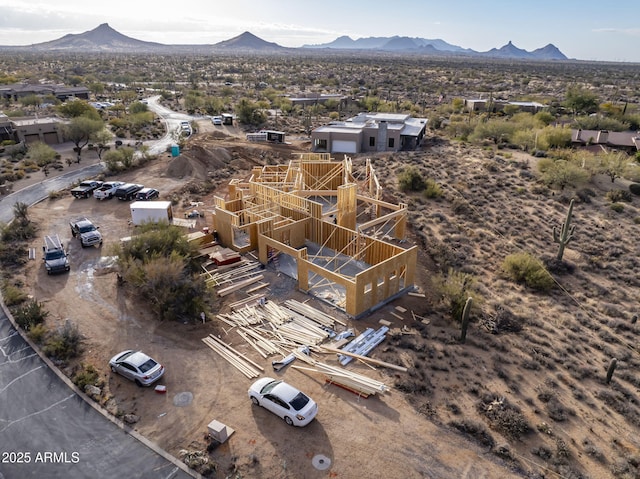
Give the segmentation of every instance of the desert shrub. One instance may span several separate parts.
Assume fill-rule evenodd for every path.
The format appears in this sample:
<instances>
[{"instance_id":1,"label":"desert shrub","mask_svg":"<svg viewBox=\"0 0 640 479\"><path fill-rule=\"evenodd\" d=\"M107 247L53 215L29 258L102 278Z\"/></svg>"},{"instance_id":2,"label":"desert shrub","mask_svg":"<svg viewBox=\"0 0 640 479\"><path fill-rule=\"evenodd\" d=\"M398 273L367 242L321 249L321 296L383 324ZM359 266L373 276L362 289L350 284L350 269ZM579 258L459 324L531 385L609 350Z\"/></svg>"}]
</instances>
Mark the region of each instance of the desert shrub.
<instances>
[{"instance_id":1,"label":"desert shrub","mask_svg":"<svg viewBox=\"0 0 640 479\"><path fill-rule=\"evenodd\" d=\"M18 326L28 332L33 326L44 322L49 313L48 311L44 309L44 305L33 298L25 305L17 309L14 313L14 317Z\"/></svg>"},{"instance_id":2,"label":"desert shrub","mask_svg":"<svg viewBox=\"0 0 640 479\"><path fill-rule=\"evenodd\" d=\"M2 283L2 294L4 301L7 306L15 306L22 303L26 300L28 296L24 291L14 284L7 281Z\"/></svg>"},{"instance_id":3,"label":"desert shrub","mask_svg":"<svg viewBox=\"0 0 640 479\"><path fill-rule=\"evenodd\" d=\"M439 294L442 302L446 305L452 318L457 321L461 319L463 309L468 297L474 297L472 305L475 306L477 302L477 294L474 289L475 278L472 275L458 271L449 268L448 272L445 276L441 274L434 279L434 287Z\"/></svg>"},{"instance_id":4,"label":"desert shrub","mask_svg":"<svg viewBox=\"0 0 640 479\"><path fill-rule=\"evenodd\" d=\"M531 288L538 291L547 291L554 287L554 281L550 274L546 269L543 264L529 253L518 253L507 256L504 260L502 266L503 271L507 277L517 282L522 283Z\"/></svg>"},{"instance_id":5,"label":"desert shrub","mask_svg":"<svg viewBox=\"0 0 640 479\"><path fill-rule=\"evenodd\" d=\"M621 203L615 202L610 205L610 209L615 212L618 213L622 213L624 210L624 205Z\"/></svg>"},{"instance_id":6,"label":"desert shrub","mask_svg":"<svg viewBox=\"0 0 640 479\"><path fill-rule=\"evenodd\" d=\"M617 189L614 189L607 192L605 196L608 200L614 203L622 201L628 202L632 201L631 193L629 191Z\"/></svg>"},{"instance_id":7,"label":"desert shrub","mask_svg":"<svg viewBox=\"0 0 640 479\"><path fill-rule=\"evenodd\" d=\"M441 197L443 193L441 187L437 184L435 180L431 178L427 178L425 181L425 185L423 194L426 198L430 198L432 199Z\"/></svg>"},{"instance_id":8,"label":"desert shrub","mask_svg":"<svg viewBox=\"0 0 640 479\"><path fill-rule=\"evenodd\" d=\"M449 425L464 434L474 439L477 443L490 449L495 446L495 440L487 430L483 424L467 420L463 420L461 421L453 421L449 423Z\"/></svg>"},{"instance_id":9,"label":"desert shrub","mask_svg":"<svg viewBox=\"0 0 640 479\"><path fill-rule=\"evenodd\" d=\"M48 193L48 199L51 200L59 199L63 197L64 195L65 194L61 191L57 190L53 190Z\"/></svg>"},{"instance_id":10,"label":"desert shrub","mask_svg":"<svg viewBox=\"0 0 640 479\"><path fill-rule=\"evenodd\" d=\"M485 395L477 405L478 412L485 416L491 424L491 427L508 437L514 439L519 439L530 431L531 427L518 407L509 403L505 398L496 399L496 396Z\"/></svg>"},{"instance_id":11,"label":"desert shrub","mask_svg":"<svg viewBox=\"0 0 640 479\"><path fill-rule=\"evenodd\" d=\"M629 185L629 190L631 194L636 195L640 195L640 183L633 183Z\"/></svg>"},{"instance_id":12,"label":"desert shrub","mask_svg":"<svg viewBox=\"0 0 640 479\"><path fill-rule=\"evenodd\" d=\"M421 174L417 168L412 166L407 168L398 175L398 179L399 185L400 190L405 192L410 191L420 191L426 188L426 183Z\"/></svg>"},{"instance_id":13,"label":"desert shrub","mask_svg":"<svg viewBox=\"0 0 640 479\"><path fill-rule=\"evenodd\" d=\"M35 325L30 328L28 332L28 336L34 343L38 344L42 344L45 338L47 333L47 329L45 323L41 323Z\"/></svg>"},{"instance_id":14,"label":"desert shrub","mask_svg":"<svg viewBox=\"0 0 640 479\"><path fill-rule=\"evenodd\" d=\"M200 312L205 311L206 284L203 278L193 269L190 260L191 245L186 241L179 228L167 224L160 223L143 225L138 234L118 251L119 263L125 281L132 286L134 291L148 301L152 310L160 320L190 318L199 317Z\"/></svg>"},{"instance_id":15,"label":"desert shrub","mask_svg":"<svg viewBox=\"0 0 640 479\"><path fill-rule=\"evenodd\" d=\"M67 320L64 325L51 332L46 339L44 344L43 351L47 356L61 361L65 361L78 356L82 350L82 336L77 325Z\"/></svg>"},{"instance_id":16,"label":"desert shrub","mask_svg":"<svg viewBox=\"0 0 640 479\"><path fill-rule=\"evenodd\" d=\"M101 382L99 373L93 365L88 365L82 364L79 370L73 375L72 380L78 387L80 389L84 392L86 385L99 386Z\"/></svg>"}]
</instances>

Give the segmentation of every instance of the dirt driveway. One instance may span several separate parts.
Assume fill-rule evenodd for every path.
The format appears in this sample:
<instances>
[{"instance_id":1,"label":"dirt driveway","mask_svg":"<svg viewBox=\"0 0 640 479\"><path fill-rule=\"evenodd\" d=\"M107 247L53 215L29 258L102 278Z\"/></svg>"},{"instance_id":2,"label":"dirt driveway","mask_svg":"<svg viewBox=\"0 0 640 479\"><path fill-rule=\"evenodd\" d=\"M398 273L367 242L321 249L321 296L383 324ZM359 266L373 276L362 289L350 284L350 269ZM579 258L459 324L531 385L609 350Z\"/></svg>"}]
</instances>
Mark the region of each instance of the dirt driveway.
<instances>
[{"instance_id":1,"label":"dirt driveway","mask_svg":"<svg viewBox=\"0 0 640 479\"><path fill-rule=\"evenodd\" d=\"M236 430L228 441L211 452L211 458L218 466L214 477L305 478L336 477L427 477L431 478L462 477L498 478L508 476L508 470L492 455L418 413L401 392L393 390L386 394L364 398L324 382L324 376L291 368L275 373L271 367L272 356L265 361L228 327L215 320L202 324L198 318L185 323L161 322L151 316L148 310L119 287L112 266L111 246L132 233L128 203L116 200L100 202L93 199L77 200L65 195L61 200L46 200L30 209L30 217L38 223L42 234L58 233L69 246L72 268L68 275L47 276L40 261L32 261L27 268L25 282L35 298L46 303L50 323L76 322L86 339L83 363L95 366L104 378L103 403L114 415L135 414L140 418L133 428L177 457L182 450L205 450L207 443L205 437L208 423L215 419ZM309 394L320 405L317 419L304 429L293 428L261 408L253 407L246 394L251 381L215 353L200 340L210 334L214 334L264 366L264 375L281 377ZM109 371L107 362L115 353L128 348L139 348L163 362L167 371L161 383L167 386L167 394L156 393L153 388L141 389ZM167 175L172 159L165 157L143 170L123 175L118 179L135 181L158 188L162 198L182 187L186 180ZM83 249L70 235L68 223L71 218L87 215L100 226L104 239L104 247ZM379 328L378 321L383 318L392 322L392 327L402 327L402 322L388 313L397 305L404 305L419 314L427 307L408 296L364 319L347 323L357 334L368 326ZM268 269L266 275L277 295L272 301L294 298L334 315L339 313L295 290L293 281ZM367 365L351 363L349 368L393 386L392 370L375 370ZM328 363L336 362L334 355L317 358ZM32 245L38 251L41 245L39 240Z\"/></svg>"}]
</instances>

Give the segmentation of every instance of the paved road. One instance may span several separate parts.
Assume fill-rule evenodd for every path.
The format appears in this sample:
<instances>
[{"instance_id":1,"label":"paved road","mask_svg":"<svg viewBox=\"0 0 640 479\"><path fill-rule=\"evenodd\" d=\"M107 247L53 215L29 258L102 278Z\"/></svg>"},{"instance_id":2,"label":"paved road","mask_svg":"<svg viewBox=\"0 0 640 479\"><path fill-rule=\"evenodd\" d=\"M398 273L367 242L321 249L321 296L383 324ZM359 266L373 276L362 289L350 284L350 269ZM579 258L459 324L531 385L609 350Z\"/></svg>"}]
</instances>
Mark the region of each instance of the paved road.
<instances>
[{"instance_id":1,"label":"paved road","mask_svg":"<svg viewBox=\"0 0 640 479\"><path fill-rule=\"evenodd\" d=\"M77 170L49 178L41 182L22 189L0 198L0 222L7 223L13 219L13 207L18 201L28 205L32 205L37 202L48 196L49 192L63 190L78 181L98 175L104 170L102 164L94 164Z\"/></svg>"},{"instance_id":2,"label":"paved road","mask_svg":"<svg viewBox=\"0 0 640 479\"><path fill-rule=\"evenodd\" d=\"M55 374L14 329L2 308L0 308L0 477L5 479L42 478L53 479L118 478L170 478L181 479L191 477L188 473L129 434L106 418L83 400L60 378Z\"/></svg>"}]
</instances>

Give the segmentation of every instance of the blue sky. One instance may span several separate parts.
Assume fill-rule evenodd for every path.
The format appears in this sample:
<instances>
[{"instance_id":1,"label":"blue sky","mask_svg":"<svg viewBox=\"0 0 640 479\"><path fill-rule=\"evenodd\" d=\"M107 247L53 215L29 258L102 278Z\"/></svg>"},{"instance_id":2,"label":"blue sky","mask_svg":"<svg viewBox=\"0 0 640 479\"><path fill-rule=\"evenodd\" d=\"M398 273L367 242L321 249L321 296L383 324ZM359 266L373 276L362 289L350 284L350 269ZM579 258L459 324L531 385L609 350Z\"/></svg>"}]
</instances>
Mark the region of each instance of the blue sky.
<instances>
[{"instance_id":1,"label":"blue sky","mask_svg":"<svg viewBox=\"0 0 640 479\"><path fill-rule=\"evenodd\" d=\"M637 1L619 0L609 3L591 0L540 0L534 1L512 0L477 1L469 0L397 0L393 1L365 0L327 0L316 2L285 0L189 0L185 1L111 0L96 3L90 0L56 0L52 2L25 0L0 0L0 45L25 45L56 39L68 33L83 33L105 22L121 33L142 40L173 44L210 44L231 38L247 30L263 39L289 47L329 42L342 35L350 35L353 39L372 36L408 36L443 40L451 44L480 51L498 48L511 41L518 47L530 51L553 42L567 57L584 60L627 62L640 62L640 26Z\"/></svg>"}]
</instances>

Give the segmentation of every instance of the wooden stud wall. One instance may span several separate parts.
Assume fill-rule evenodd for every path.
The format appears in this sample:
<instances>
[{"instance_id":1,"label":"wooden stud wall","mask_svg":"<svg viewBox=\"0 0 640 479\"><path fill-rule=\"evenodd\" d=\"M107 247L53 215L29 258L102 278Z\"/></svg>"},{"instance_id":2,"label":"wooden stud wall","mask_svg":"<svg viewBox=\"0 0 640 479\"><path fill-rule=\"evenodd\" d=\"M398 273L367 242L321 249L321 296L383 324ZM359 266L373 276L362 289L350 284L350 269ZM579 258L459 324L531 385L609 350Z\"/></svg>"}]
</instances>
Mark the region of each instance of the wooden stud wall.
<instances>
[{"instance_id":1,"label":"wooden stud wall","mask_svg":"<svg viewBox=\"0 0 640 479\"><path fill-rule=\"evenodd\" d=\"M291 255L297 262L298 287L304 291L310 291L309 276L313 273L343 287L346 293L344 308L346 313L354 317L360 316L381 302L388 300L413 284L418 250L415 246L407 250L356 231L358 201L374 207L377 218L364 224L369 227L389 221L394 221L394 236L403 239L406 226L406 205L395 205L380 200L381 190L373 169L367 160L367 181L365 185L371 197L358 194L358 185L352 181L350 157L343 162L332 162L329 154L304 154L287 166L254 167L252 180L248 184L235 181L230 189L230 200L215 199L216 228L222 245L231 245L234 229L243 228L249 235L251 245L243 250L257 249L260 263L267 264L269 249ZM333 251L365 262L372 266L352 277L314 264L303 244L308 240ZM312 194L337 196L338 225L322 220L322 205L305 197ZM287 191L295 183L300 192ZM384 215L380 214L384 209L391 212Z\"/></svg>"}]
</instances>

